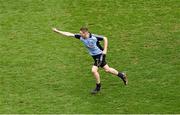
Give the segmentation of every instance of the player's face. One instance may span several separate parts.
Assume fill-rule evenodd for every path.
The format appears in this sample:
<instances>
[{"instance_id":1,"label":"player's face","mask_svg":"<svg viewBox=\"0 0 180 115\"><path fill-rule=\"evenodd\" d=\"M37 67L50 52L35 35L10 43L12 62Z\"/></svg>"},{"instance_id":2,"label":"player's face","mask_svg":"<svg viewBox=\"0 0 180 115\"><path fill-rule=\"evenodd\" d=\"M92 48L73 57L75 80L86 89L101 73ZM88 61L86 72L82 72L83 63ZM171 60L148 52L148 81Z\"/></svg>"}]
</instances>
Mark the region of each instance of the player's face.
<instances>
[{"instance_id":1,"label":"player's face","mask_svg":"<svg viewBox=\"0 0 180 115\"><path fill-rule=\"evenodd\" d=\"M83 38L87 38L88 36L88 32L84 32L80 31L80 34Z\"/></svg>"}]
</instances>

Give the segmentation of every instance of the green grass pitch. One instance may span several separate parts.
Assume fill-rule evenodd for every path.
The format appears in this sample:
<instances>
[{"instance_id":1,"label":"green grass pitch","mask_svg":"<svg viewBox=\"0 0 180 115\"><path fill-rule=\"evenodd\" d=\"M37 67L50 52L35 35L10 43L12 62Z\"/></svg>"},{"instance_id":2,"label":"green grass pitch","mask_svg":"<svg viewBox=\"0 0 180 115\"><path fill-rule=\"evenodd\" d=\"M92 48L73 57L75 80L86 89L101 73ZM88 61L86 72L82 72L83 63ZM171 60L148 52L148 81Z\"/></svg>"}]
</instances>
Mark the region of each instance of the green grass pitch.
<instances>
[{"instance_id":1,"label":"green grass pitch","mask_svg":"<svg viewBox=\"0 0 180 115\"><path fill-rule=\"evenodd\" d=\"M80 113L91 114L100 113L106 114L115 113L180 113L180 20L180 0L71 0L0 0L0 113ZM66 37L53 33L51 28L56 27L65 31L69 31L74 33L78 33L81 26L88 26L91 32L97 34L108 36L109 44L107 59L109 65L119 70L127 72L129 79L129 86L124 86L121 80L111 75L106 73L101 68L100 72L102 85L102 91L97 95L91 95L90 91L95 85L95 81L91 73L92 59L88 54L82 43L78 40Z\"/></svg>"}]
</instances>

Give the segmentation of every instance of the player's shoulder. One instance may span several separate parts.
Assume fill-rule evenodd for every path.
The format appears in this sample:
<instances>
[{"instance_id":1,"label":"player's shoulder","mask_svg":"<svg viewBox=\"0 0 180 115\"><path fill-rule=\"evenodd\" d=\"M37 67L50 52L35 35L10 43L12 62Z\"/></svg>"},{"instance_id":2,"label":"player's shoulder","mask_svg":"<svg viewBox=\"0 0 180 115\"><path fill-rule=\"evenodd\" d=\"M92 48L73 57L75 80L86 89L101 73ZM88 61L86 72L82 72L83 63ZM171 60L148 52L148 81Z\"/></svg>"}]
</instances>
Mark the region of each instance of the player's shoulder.
<instances>
[{"instance_id":1,"label":"player's shoulder","mask_svg":"<svg viewBox=\"0 0 180 115\"><path fill-rule=\"evenodd\" d=\"M104 38L104 36L95 34L92 34L92 36L93 36L99 41L103 40Z\"/></svg>"}]
</instances>

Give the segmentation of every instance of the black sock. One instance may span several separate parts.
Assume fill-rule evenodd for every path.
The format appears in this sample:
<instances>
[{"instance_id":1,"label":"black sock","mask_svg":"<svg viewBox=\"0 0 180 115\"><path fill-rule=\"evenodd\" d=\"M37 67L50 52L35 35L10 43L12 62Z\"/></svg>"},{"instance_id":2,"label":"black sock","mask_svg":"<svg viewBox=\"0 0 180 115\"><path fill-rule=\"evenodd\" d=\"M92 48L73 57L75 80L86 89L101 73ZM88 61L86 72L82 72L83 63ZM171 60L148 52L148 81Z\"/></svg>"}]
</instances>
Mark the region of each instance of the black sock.
<instances>
[{"instance_id":1,"label":"black sock","mask_svg":"<svg viewBox=\"0 0 180 115\"><path fill-rule=\"evenodd\" d=\"M124 75L120 72L119 72L117 76L121 78L123 78Z\"/></svg>"},{"instance_id":2,"label":"black sock","mask_svg":"<svg viewBox=\"0 0 180 115\"><path fill-rule=\"evenodd\" d=\"M98 90L99 91L101 87L101 83L97 84L96 85L96 90Z\"/></svg>"}]
</instances>

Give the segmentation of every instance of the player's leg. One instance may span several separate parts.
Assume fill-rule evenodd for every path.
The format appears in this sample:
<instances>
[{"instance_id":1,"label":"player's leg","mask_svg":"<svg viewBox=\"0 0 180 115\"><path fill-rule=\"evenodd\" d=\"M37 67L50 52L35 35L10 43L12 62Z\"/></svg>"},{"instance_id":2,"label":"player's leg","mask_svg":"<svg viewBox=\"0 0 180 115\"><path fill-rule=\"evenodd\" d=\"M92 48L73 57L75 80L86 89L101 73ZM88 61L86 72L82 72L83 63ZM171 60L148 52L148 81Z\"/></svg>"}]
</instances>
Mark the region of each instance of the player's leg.
<instances>
[{"instance_id":1,"label":"player's leg","mask_svg":"<svg viewBox=\"0 0 180 115\"><path fill-rule=\"evenodd\" d=\"M98 72L98 67L93 65L92 68L92 72L96 80L96 84L99 84L100 82L100 76Z\"/></svg>"},{"instance_id":2,"label":"player's leg","mask_svg":"<svg viewBox=\"0 0 180 115\"><path fill-rule=\"evenodd\" d=\"M123 80L124 84L127 85L128 83L127 75L125 73L119 72L115 69L110 67L106 64L107 65L103 66L104 70L108 73L110 73L119 77Z\"/></svg>"},{"instance_id":3,"label":"player's leg","mask_svg":"<svg viewBox=\"0 0 180 115\"><path fill-rule=\"evenodd\" d=\"M114 75L118 75L119 72L115 69L108 66L108 64L107 64L102 68L108 73L110 73Z\"/></svg>"},{"instance_id":4,"label":"player's leg","mask_svg":"<svg viewBox=\"0 0 180 115\"><path fill-rule=\"evenodd\" d=\"M92 67L92 72L96 80L96 87L91 93L95 94L96 93L99 91L100 91L101 85L100 80L100 76L98 72L98 67L94 65Z\"/></svg>"}]
</instances>

